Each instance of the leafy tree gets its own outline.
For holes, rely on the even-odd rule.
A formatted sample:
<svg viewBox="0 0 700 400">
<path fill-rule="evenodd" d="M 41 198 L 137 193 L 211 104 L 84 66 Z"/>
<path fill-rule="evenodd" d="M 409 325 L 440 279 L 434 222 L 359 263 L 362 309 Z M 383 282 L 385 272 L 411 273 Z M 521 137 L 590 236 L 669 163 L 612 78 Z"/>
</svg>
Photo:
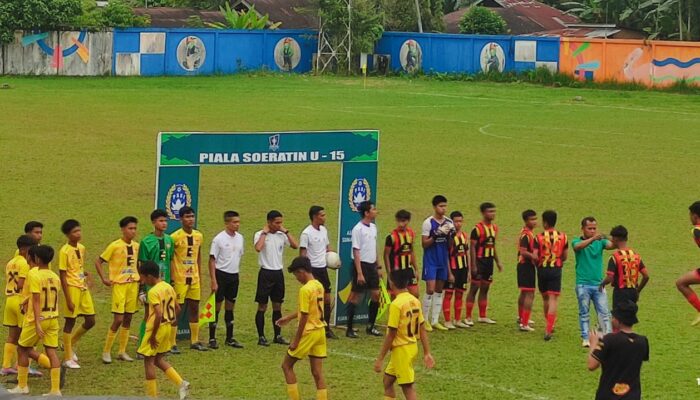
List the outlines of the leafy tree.
<svg viewBox="0 0 700 400">
<path fill-rule="evenodd" d="M 254 4 L 248 11 L 238 11 L 231 9 L 230 5 L 227 2 L 224 7 L 220 7 L 220 11 L 226 22 L 224 23 L 218 22 L 210 23 L 206 23 L 207 26 L 218 29 L 245 29 L 249 30 L 276 29 L 282 24 L 280 22 L 272 23 L 269 20 L 269 15 L 259 16 L 255 9 Z"/>
<path fill-rule="evenodd" d="M 505 20 L 499 15 L 493 11 L 481 6 L 476 6 L 470 8 L 463 16 L 460 21 L 459 25 L 461 33 L 472 34 L 489 34 L 494 35 L 507 33 L 507 26 Z"/>
<path fill-rule="evenodd" d="M 351 41 L 351 53 L 355 55 L 373 52 L 375 44 L 385 31 L 382 22 L 384 17 L 378 0 L 353 0 L 351 19 L 352 36 Z M 311 14 L 322 18 L 325 32 L 330 36 L 331 44 L 335 47 L 344 39 L 347 33 L 348 14 L 347 5 L 344 0 L 311 0 L 310 5 L 297 11 Z"/>
<path fill-rule="evenodd" d="M 80 29 L 91 29 L 95 30 L 109 28 L 139 27 L 150 26 L 149 18 L 135 15 L 132 8 L 123 0 L 111 0 L 106 7 L 97 7 L 93 0 L 83 0 L 82 9 L 82 15 L 76 18 L 73 24 L 74 27 Z"/>
<path fill-rule="evenodd" d="M 418 19 L 414 0 L 383 0 L 383 6 L 385 14 L 385 28 L 388 30 L 414 32 L 418 31 Z M 442 19 L 444 15 L 444 0 L 419 0 L 419 4 L 421 12 L 421 18 L 424 32 L 440 32 L 444 31 L 444 23 Z"/>
<path fill-rule="evenodd" d="M 0 43 L 8 43 L 14 41 L 14 31 L 26 29 L 34 29 L 46 31 L 53 30 L 60 30 L 72 26 L 75 18 L 81 14 L 81 0 L 2 0 L 0 3 Z"/>
</svg>

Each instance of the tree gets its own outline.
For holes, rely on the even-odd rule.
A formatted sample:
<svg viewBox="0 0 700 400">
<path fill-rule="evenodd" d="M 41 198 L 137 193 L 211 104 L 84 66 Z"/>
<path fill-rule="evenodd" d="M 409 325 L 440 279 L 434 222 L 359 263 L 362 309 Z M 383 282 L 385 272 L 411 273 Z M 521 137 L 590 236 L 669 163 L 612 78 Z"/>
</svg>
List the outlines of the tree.
<svg viewBox="0 0 700 400">
<path fill-rule="evenodd" d="M 418 21 L 415 3 L 413 0 L 383 0 L 382 4 L 385 14 L 385 18 L 384 25 L 387 30 L 414 32 L 418 31 Z M 419 0 L 423 30 L 426 32 L 440 32 L 444 31 L 444 24 L 443 19 L 444 13 L 444 0 Z"/>
<path fill-rule="evenodd" d="M 142 27 L 151 25 L 148 17 L 140 16 L 135 15 L 132 8 L 123 0 L 111 0 L 106 7 L 97 7 L 95 1 L 91 0 L 83 0 L 82 9 L 82 15 L 78 16 L 72 24 L 77 29 L 91 29 L 95 30 L 109 28 Z"/>
<path fill-rule="evenodd" d="M 220 7 L 220 11 L 226 22 L 224 23 L 218 22 L 210 23 L 206 23 L 207 26 L 218 29 L 241 29 L 252 30 L 273 29 L 277 29 L 281 24 L 280 22 L 272 23 L 269 20 L 269 15 L 259 16 L 255 9 L 254 5 L 249 8 L 251 9 L 244 11 L 238 11 L 231 9 L 230 5 L 227 2 L 224 7 Z"/>
<path fill-rule="evenodd" d="M 470 34 L 487 34 L 494 35 L 507 33 L 508 29 L 505 20 L 499 15 L 493 11 L 481 6 L 476 6 L 470 8 L 463 16 L 460 21 L 459 25 L 461 33 Z"/>
<path fill-rule="evenodd" d="M 44 31 L 57 30 L 71 27 L 76 18 L 81 14 L 81 0 L 2 0 L 0 3 L 0 43 L 11 43 L 14 39 L 14 32 L 17 30 L 27 30 L 31 29 Z"/>
</svg>

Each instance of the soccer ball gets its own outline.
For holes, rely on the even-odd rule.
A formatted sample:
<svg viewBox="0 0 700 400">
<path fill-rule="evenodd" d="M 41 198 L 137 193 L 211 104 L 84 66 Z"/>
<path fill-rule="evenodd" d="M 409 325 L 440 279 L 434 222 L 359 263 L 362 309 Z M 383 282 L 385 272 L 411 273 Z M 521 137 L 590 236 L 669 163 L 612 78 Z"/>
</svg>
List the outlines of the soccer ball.
<svg viewBox="0 0 700 400">
<path fill-rule="evenodd" d="M 326 266 L 331 269 L 336 270 L 340 268 L 341 266 L 341 261 L 339 255 L 335 252 L 330 251 L 326 253 Z"/>
</svg>

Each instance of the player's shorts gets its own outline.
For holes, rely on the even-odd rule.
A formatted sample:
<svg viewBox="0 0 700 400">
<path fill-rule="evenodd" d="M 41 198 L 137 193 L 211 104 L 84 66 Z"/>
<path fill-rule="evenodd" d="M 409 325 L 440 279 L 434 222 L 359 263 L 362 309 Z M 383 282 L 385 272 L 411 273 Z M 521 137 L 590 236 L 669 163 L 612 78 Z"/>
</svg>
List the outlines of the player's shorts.
<svg viewBox="0 0 700 400">
<path fill-rule="evenodd" d="M 452 272 L 455 279 L 453 283 L 447 282 L 446 281 L 445 288 L 451 290 L 466 290 L 468 281 L 469 273 L 469 269 L 465 267 L 466 268 L 453 269 Z"/>
<path fill-rule="evenodd" d="M 309 357 L 318 358 L 323 358 L 327 357 L 327 350 L 325 329 L 320 328 L 309 332 L 305 332 L 302 337 L 297 348 L 294 350 L 288 350 L 287 352 L 289 356 L 299 360 Z"/>
<path fill-rule="evenodd" d="M 536 285 L 537 276 L 536 272 L 536 268 L 533 264 L 529 263 L 527 264 L 518 264 L 516 268 L 517 270 L 517 280 L 518 288 L 522 291 L 535 291 Z"/>
<path fill-rule="evenodd" d="M 406 268 L 404 269 L 392 270 L 390 273 L 391 279 L 396 280 L 400 280 L 405 279 L 408 283 L 408 287 L 414 287 L 418 285 L 418 281 L 416 277 L 415 272 L 413 268 Z M 391 285 L 386 286 L 391 288 Z"/>
<path fill-rule="evenodd" d="M 390 355 L 390 360 L 385 370 L 385 374 L 396 378 L 397 383 L 400 385 L 406 385 L 414 383 L 415 379 L 415 374 L 413 364 L 418 352 L 417 344 L 413 343 L 392 348 Z"/>
<path fill-rule="evenodd" d="M 331 293 L 331 284 L 330 279 L 328 274 L 328 270 L 325 266 L 321 268 L 312 268 L 311 271 L 313 276 L 317 280 L 323 285 L 325 294 Z"/>
<path fill-rule="evenodd" d="M 636 288 L 623 288 L 625 289 L 613 288 L 613 309 L 618 305 L 623 302 L 630 300 L 636 304 L 639 298 L 639 294 Z"/>
<path fill-rule="evenodd" d="M 68 286 L 68 290 L 75 309 L 71 314 L 64 301 L 63 308 L 63 316 L 66 318 L 76 318 L 80 316 L 84 316 L 95 315 L 94 303 L 91 294 L 89 290 L 71 286 Z"/>
<path fill-rule="evenodd" d="M 557 295 L 561 293 L 562 270 L 561 268 L 551 267 L 542 267 L 537 269 L 537 277 L 538 285 L 540 293 L 545 294 L 553 294 Z"/>
<path fill-rule="evenodd" d="M 45 334 L 43 339 L 40 338 L 36 331 L 36 326 L 34 322 L 24 322 L 18 343 L 20 347 L 28 348 L 32 348 L 40 343 L 47 348 L 57 348 L 59 343 L 58 332 L 59 334 L 59 323 L 58 318 L 52 318 L 41 321 L 40 325 Z"/>
<path fill-rule="evenodd" d="M 357 280 L 357 273 L 356 269 L 353 264 L 352 273 L 352 286 L 351 291 L 356 292 L 364 292 L 368 290 L 379 290 L 379 275 L 377 270 L 378 266 L 376 263 L 369 263 L 361 262 L 361 267 L 363 275 L 365 280 L 365 284 L 359 284 Z"/>
<path fill-rule="evenodd" d="M 424 264 L 422 272 L 422 281 L 448 281 L 448 265 L 440 266 L 429 265 Z"/>
<path fill-rule="evenodd" d="M 258 275 L 257 289 L 255 297 L 255 302 L 263 304 L 267 304 L 268 300 L 274 303 L 283 303 L 285 295 L 285 289 L 284 274 L 282 270 L 269 270 L 261 268 Z"/>
<path fill-rule="evenodd" d="M 156 335 L 156 339 L 158 344 L 157 348 L 152 348 L 149 342 L 153 332 L 152 328 L 147 328 L 137 352 L 139 354 L 145 357 L 152 357 L 161 354 L 168 353 L 173 347 L 174 343 L 171 343 L 172 334 L 172 329 L 177 329 L 168 323 L 161 323 Z"/>
<path fill-rule="evenodd" d="M 201 291 L 200 282 L 190 284 L 184 283 L 180 284 L 176 282 L 173 287 L 175 291 L 177 296 L 177 300 L 179 304 L 184 304 L 186 299 L 196 301 L 200 301 L 201 297 Z"/>
<path fill-rule="evenodd" d="M 482 282 L 489 284 L 493 281 L 494 263 L 494 258 L 476 258 L 476 275 L 472 274 L 472 282 L 477 284 Z"/>
<path fill-rule="evenodd" d="M 228 273 L 217 269 L 214 271 L 218 287 L 215 296 L 217 304 L 221 302 L 225 299 L 230 302 L 235 302 L 237 298 L 239 287 L 239 274 L 235 273 Z"/>
<path fill-rule="evenodd" d="M 134 314 L 137 310 L 137 304 L 139 292 L 139 282 L 130 282 L 128 283 L 114 283 L 112 286 L 112 313 L 119 314 Z"/>
<path fill-rule="evenodd" d="M 5 304 L 3 323 L 4 326 L 11 327 L 17 327 L 21 328 L 22 326 L 24 316 L 21 312 L 20 306 L 22 300 L 20 295 L 16 295 L 7 297 Z"/>
</svg>

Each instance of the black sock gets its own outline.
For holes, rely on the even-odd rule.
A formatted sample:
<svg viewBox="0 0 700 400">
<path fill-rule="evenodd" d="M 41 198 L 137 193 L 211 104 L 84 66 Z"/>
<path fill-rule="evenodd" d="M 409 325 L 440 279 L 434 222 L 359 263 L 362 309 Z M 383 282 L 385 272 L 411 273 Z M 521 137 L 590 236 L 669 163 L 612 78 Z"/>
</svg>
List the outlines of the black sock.
<svg viewBox="0 0 700 400">
<path fill-rule="evenodd" d="M 281 327 L 280 327 L 276 324 L 277 320 L 278 320 L 282 318 L 282 314 L 281 310 L 274 311 L 273 309 L 272 318 L 273 324 L 275 337 L 280 336 L 281 334 Z"/>
<path fill-rule="evenodd" d="M 379 302 L 371 301 L 369 305 L 368 318 L 369 316 L 369 325 L 370 327 L 374 327 L 376 320 L 378 312 L 379 306 Z"/>
<path fill-rule="evenodd" d="M 326 328 L 326 330 L 330 330 L 330 321 L 331 311 L 331 307 L 330 303 L 326 303 L 325 305 L 324 303 L 324 319 L 327 325 Z"/>
<path fill-rule="evenodd" d="M 217 322 L 218 324 L 219 315 L 217 311 L 215 314 L 215 322 L 209 323 L 209 340 L 215 340 L 216 336 Z"/>
<path fill-rule="evenodd" d="M 353 323 L 355 312 L 355 304 L 351 303 L 350 302 L 347 306 L 346 314 L 347 316 L 347 329 L 352 331 L 353 327 Z"/>
<path fill-rule="evenodd" d="M 225 310 L 225 316 L 224 316 L 226 327 L 226 341 L 231 341 L 233 338 L 233 323 L 234 317 L 233 310 Z"/>
<path fill-rule="evenodd" d="M 265 312 L 263 311 L 257 311 L 255 319 L 255 321 L 259 337 L 263 337 L 265 336 L 264 331 L 264 322 Z"/>
</svg>

